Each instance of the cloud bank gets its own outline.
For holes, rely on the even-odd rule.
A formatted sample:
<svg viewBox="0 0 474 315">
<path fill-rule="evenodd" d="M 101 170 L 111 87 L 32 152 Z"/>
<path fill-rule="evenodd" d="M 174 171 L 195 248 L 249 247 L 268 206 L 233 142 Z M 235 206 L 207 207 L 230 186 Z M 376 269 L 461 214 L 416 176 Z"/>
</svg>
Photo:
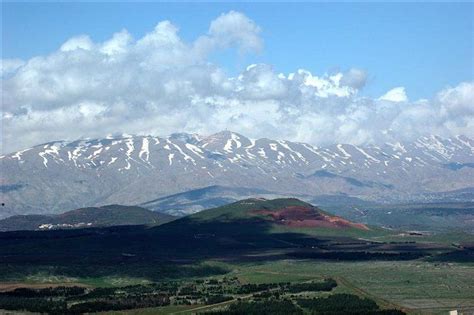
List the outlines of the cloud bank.
<svg viewBox="0 0 474 315">
<path fill-rule="evenodd" d="M 260 27 L 242 13 L 231 11 L 211 21 L 208 31 L 193 42 L 185 42 L 180 38 L 178 28 L 169 21 L 159 22 L 153 30 L 141 38 L 136 39 L 124 29 L 104 42 L 98 43 L 85 34 L 68 39 L 55 53 L 26 60 L 2 60 L 2 152 L 6 153 L 47 141 L 85 137 L 103 137 L 108 134 L 122 133 L 166 135 L 175 132 L 190 132 L 210 134 L 227 128 L 254 138 L 267 137 L 307 142 L 318 145 L 337 142 L 357 144 L 409 139 L 428 134 L 447 136 L 458 134 L 474 135 L 474 82 L 465 82 L 453 87 L 447 87 L 429 100 L 410 101 L 403 87 L 396 87 L 378 98 L 363 97 L 359 93 L 366 83 L 367 72 L 355 68 L 339 73 L 316 75 L 307 70 L 300 69 L 288 74 L 280 73 L 269 64 L 250 65 L 237 76 L 230 76 L 220 67 L 209 62 L 209 55 L 224 49 L 236 49 L 240 54 L 257 53 L 263 49 Z"/>
</svg>

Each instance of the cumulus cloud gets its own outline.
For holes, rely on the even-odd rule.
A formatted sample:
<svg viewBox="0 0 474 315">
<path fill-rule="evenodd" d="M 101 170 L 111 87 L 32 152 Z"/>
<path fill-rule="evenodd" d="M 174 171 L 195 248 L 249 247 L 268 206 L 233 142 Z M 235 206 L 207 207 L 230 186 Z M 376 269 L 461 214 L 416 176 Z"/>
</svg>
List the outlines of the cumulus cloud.
<svg viewBox="0 0 474 315">
<path fill-rule="evenodd" d="M 365 70 L 355 68 L 351 68 L 350 70 L 345 73 L 344 74 L 341 80 L 341 84 L 344 85 L 357 89 L 360 89 L 364 87 L 366 83 L 367 79 L 367 74 Z"/>
<path fill-rule="evenodd" d="M 193 132 L 208 134 L 228 128 L 255 138 L 262 137 L 281 138 L 318 144 L 341 142 L 356 144 L 408 139 L 431 133 L 443 135 L 463 134 L 472 135 L 474 128 L 474 83 L 467 82 L 442 90 L 430 100 L 410 102 L 403 87 L 394 88 L 378 99 L 362 97 L 360 91 L 366 85 L 367 75 L 363 70 L 354 68 L 336 73 L 318 75 L 303 69 L 284 74 L 268 64 L 252 64 L 235 76 L 230 76 L 220 67 L 209 62 L 209 55 L 221 49 L 235 49 L 241 53 L 257 53 L 263 49 L 260 27 L 242 13 L 231 11 L 218 17 L 210 23 L 208 31 L 191 43 L 181 40 L 178 27 L 169 21 L 163 21 L 141 38 L 136 39 L 126 30 L 121 30 L 104 42 L 95 42 L 85 34 L 68 39 L 56 52 L 26 60 L 2 60 L 3 126 L 2 149 L 4 153 L 48 141 L 86 137 L 103 137 L 108 134 L 120 133 L 165 135 L 175 132 Z"/>
<path fill-rule="evenodd" d="M 453 117 L 457 117 L 465 115 L 474 115 L 474 101 L 473 97 L 474 93 L 474 85 L 469 83 L 462 83 L 455 87 L 442 90 L 444 91 L 439 92 L 436 98 L 441 107 L 441 114 Z"/>
<path fill-rule="evenodd" d="M 76 49 L 91 50 L 93 47 L 93 43 L 89 37 L 90 36 L 84 35 L 79 35 L 81 36 L 74 37 L 68 40 L 60 47 L 60 51 L 66 52 L 69 51 L 78 50 Z"/>
<path fill-rule="evenodd" d="M 399 102 L 407 102 L 408 100 L 404 87 L 397 87 L 390 90 L 380 97 L 378 100 L 384 101 Z"/>
<path fill-rule="evenodd" d="M 14 72 L 24 64 L 24 61 L 20 59 L 3 59 L 1 62 L 1 71 L 0 69 L 1 76 L 2 78 L 7 75 Z"/>
<path fill-rule="evenodd" d="M 263 43 L 261 38 L 259 35 L 260 31 L 260 27 L 242 13 L 233 11 L 228 12 L 230 13 L 223 14 L 210 23 L 209 34 L 218 46 L 228 46 L 236 43 L 242 52 L 255 51 L 260 51 L 263 47 Z"/>
</svg>

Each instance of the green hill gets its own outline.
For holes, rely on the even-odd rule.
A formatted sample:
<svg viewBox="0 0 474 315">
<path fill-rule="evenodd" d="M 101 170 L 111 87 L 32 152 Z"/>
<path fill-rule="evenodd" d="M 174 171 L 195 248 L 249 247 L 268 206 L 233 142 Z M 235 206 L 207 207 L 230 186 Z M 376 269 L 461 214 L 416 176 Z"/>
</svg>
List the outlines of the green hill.
<svg viewBox="0 0 474 315">
<path fill-rule="evenodd" d="M 294 198 L 283 198 L 268 200 L 261 198 L 254 198 L 244 200 L 220 207 L 203 211 L 188 217 L 189 219 L 204 222 L 208 221 L 229 222 L 241 220 L 252 220 L 263 221 L 269 224 L 274 228 L 283 227 L 296 230 L 307 229 L 316 229 L 320 228 L 329 229 L 337 229 L 340 234 L 344 234 L 343 230 L 351 230 L 355 229 L 369 231 L 368 227 L 362 224 L 354 223 L 337 216 L 332 215 L 310 204 Z"/>
<path fill-rule="evenodd" d="M 318 209 L 308 203 L 307 203 L 295 198 L 282 198 L 270 200 L 259 198 L 250 198 L 219 207 L 202 211 L 192 215 L 189 218 L 201 220 L 213 220 L 217 219 L 222 220 L 228 220 L 255 217 L 255 215 L 251 211 L 256 209 L 261 210 L 275 210 L 290 206 L 295 206 L 312 207 Z M 321 211 L 323 210 L 317 209 Z"/>
<path fill-rule="evenodd" d="M 0 231 L 29 230 L 39 230 L 62 229 L 93 227 L 101 227 L 121 225 L 156 225 L 165 223 L 174 219 L 173 216 L 151 211 L 140 207 L 135 206 L 107 205 L 108 206 L 82 208 L 70 211 L 57 215 L 19 215 L 0 220 Z"/>
</svg>

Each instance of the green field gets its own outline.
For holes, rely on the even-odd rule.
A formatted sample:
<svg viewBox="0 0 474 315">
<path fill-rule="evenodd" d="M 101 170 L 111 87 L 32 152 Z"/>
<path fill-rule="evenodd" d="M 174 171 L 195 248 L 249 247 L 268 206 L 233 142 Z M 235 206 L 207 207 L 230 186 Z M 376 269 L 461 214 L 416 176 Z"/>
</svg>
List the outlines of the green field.
<svg viewBox="0 0 474 315">
<path fill-rule="evenodd" d="M 207 264 L 225 269 L 230 271 L 223 276 L 206 277 L 202 279 L 221 279 L 225 277 L 237 277 L 241 283 L 297 282 L 316 281 L 330 277 L 335 279 L 339 284 L 333 293 L 349 293 L 373 299 L 383 308 L 395 308 L 400 309 L 410 314 L 443 314 L 452 309 L 474 309 L 474 264 L 448 263 L 434 263 L 423 261 L 350 262 L 282 260 L 282 261 L 255 263 L 231 263 L 219 261 L 208 261 Z M 120 286 L 150 283 L 148 279 L 124 278 L 117 276 L 98 278 L 75 278 L 66 280 L 74 283 L 92 286 Z M 180 305 L 140 310 L 113 312 L 109 314 L 170 314 L 178 312 L 193 313 L 193 309 L 200 307 L 200 310 L 213 308 L 212 306 L 192 305 Z M 27 283 L 64 283 L 65 279 L 43 276 L 24 278 Z M 329 293 L 320 293 L 324 295 Z"/>
<path fill-rule="evenodd" d="M 291 279 L 300 280 L 330 276 L 335 278 L 350 292 L 365 294 L 379 302 L 395 305 L 409 312 L 424 312 L 428 314 L 437 311 L 442 312 L 447 309 L 454 309 L 464 307 L 474 308 L 474 264 L 456 264 L 450 263 L 435 264 L 421 261 L 397 262 L 355 262 L 351 263 L 294 261 L 288 260 L 240 268 L 235 271 L 242 279 L 250 282 L 254 281 L 260 282 L 266 279 Z"/>
<path fill-rule="evenodd" d="M 232 269 L 229 275 L 236 276 L 244 282 L 253 283 L 296 281 L 306 281 L 314 279 L 322 279 L 326 277 L 334 277 L 338 282 L 337 292 L 345 292 L 369 297 L 377 301 L 380 306 L 391 308 L 396 307 L 412 314 L 446 314 L 447 310 L 468 308 L 474 311 L 474 264 L 440 263 L 435 264 L 421 261 L 398 262 L 321 262 L 284 260 L 276 262 L 258 264 L 238 265 L 224 264 L 227 268 Z"/>
</svg>

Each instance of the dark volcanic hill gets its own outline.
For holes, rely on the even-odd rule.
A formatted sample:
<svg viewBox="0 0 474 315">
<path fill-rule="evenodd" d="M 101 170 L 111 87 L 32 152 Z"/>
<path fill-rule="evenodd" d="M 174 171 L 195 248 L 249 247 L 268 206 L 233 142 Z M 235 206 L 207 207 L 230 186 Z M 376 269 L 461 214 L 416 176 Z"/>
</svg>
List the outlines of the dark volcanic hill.
<svg viewBox="0 0 474 315">
<path fill-rule="evenodd" d="M 70 211 L 57 215 L 19 215 L 0 220 L 0 231 L 29 230 L 40 230 L 63 229 L 91 227 L 101 227 L 123 225 L 157 225 L 171 221 L 175 218 L 169 215 L 155 212 L 139 207 L 133 206 L 109 205 L 108 206 L 83 208 Z"/>
<path fill-rule="evenodd" d="M 369 229 L 366 225 L 352 222 L 337 216 L 332 215 L 310 204 L 294 198 L 283 198 L 268 200 L 261 198 L 251 198 L 224 206 L 200 212 L 189 217 L 191 219 L 201 222 L 230 222 L 244 220 L 253 220 L 260 222 L 264 222 L 275 227 L 282 226 L 298 230 L 298 228 L 318 228 L 341 229 L 354 229 L 367 230 Z"/>
</svg>

